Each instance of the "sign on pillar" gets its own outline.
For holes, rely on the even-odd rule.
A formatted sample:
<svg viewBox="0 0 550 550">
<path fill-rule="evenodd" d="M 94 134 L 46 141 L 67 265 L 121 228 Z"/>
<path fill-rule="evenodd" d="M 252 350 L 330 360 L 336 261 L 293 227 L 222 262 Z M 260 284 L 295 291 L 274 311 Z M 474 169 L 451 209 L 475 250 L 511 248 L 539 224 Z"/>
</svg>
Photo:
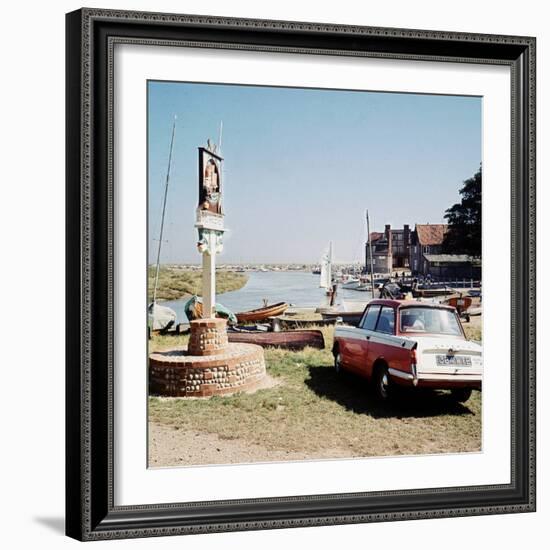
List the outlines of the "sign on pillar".
<svg viewBox="0 0 550 550">
<path fill-rule="evenodd" d="M 216 145 L 208 141 L 206 147 L 199 147 L 199 197 L 196 223 L 199 239 L 197 245 L 199 251 L 202 255 L 202 278 L 203 318 L 210 318 L 215 317 L 216 275 L 216 255 L 223 250 L 224 218 L 222 207 L 222 166 L 223 158 L 218 154 Z"/>
</svg>

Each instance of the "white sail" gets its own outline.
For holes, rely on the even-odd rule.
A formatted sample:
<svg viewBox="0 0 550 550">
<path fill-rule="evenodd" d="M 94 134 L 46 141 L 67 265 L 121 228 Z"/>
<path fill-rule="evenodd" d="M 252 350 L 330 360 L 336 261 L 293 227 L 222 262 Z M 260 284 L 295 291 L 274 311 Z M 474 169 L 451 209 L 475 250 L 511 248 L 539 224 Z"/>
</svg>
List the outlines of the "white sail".
<svg viewBox="0 0 550 550">
<path fill-rule="evenodd" d="M 332 285 L 332 241 L 327 250 L 321 259 L 320 288 L 330 289 Z"/>
</svg>

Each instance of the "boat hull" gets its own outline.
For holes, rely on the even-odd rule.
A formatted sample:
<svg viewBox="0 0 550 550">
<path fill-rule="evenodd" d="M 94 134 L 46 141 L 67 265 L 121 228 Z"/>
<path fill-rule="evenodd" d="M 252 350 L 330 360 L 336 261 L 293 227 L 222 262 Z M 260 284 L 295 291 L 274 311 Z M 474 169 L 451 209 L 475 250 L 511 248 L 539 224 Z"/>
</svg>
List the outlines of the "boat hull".
<svg viewBox="0 0 550 550">
<path fill-rule="evenodd" d="M 175 312 L 171 308 L 157 304 L 149 305 L 148 320 L 148 326 L 151 331 L 162 331 L 167 330 L 174 325 L 177 317 Z"/>
<path fill-rule="evenodd" d="M 322 312 L 321 315 L 324 320 L 335 320 L 340 317 L 344 323 L 354 326 L 357 326 L 359 323 L 363 314 L 363 311 L 355 312 L 337 311 L 332 312 Z"/>
<path fill-rule="evenodd" d="M 426 298 L 440 296 L 444 296 L 452 294 L 455 292 L 454 289 L 448 288 L 428 288 L 426 289 L 413 289 L 413 297 L 424 297 Z"/>
<path fill-rule="evenodd" d="M 256 331 L 228 332 L 228 341 L 236 343 L 247 343 L 256 344 L 265 347 L 274 347 L 295 350 L 301 350 L 307 347 L 312 347 L 318 349 L 324 349 L 325 345 L 323 334 L 320 330 L 291 330 L 293 331 L 270 332 Z"/>
<path fill-rule="evenodd" d="M 282 315 L 290 305 L 285 302 L 278 303 L 261 308 L 245 312 L 236 313 L 236 316 L 239 323 L 253 322 L 257 322 L 265 320 L 271 317 Z"/>
</svg>

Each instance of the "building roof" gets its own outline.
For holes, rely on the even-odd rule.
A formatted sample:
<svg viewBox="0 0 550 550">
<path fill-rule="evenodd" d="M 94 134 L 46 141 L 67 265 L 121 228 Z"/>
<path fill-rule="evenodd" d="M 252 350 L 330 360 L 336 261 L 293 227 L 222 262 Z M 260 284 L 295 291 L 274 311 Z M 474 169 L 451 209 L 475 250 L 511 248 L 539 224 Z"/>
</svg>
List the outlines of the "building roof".
<svg viewBox="0 0 550 550">
<path fill-rule="evenodd" d="M 475 263 L 475 259 L 468 255 L 464 254 L 424 254 L 424 258 L 430 262 L 455 263 Z"/>
<path fill-rule="evenodd" d="M 370 235 L 371 242 L 374 242 L 378 240 L 383 237 L 384 237 L 385 234 L 382 232 L 371 232 Z"/>
<path fill-rule="evenodd" d="M 424 246 L 431 245 L 438 245 L 442 244 L 446 233 L 448 229 L 448 224 L 415 224 L 419 244 Z"/>
</svg>

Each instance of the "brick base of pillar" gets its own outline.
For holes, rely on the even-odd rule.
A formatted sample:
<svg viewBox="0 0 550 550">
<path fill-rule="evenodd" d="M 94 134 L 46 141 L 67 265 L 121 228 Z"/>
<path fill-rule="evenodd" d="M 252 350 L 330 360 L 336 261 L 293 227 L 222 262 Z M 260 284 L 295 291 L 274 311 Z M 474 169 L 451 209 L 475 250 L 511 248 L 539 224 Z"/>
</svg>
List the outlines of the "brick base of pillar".
<svg viewBox="0 0 550 550">
<path fill-rule="evenodd" d="M 157 395 L 177 397 L 209 397 L 213 395 L 227 395 L 241 391 L 255 390 L 261 383 L 266 374 L 263 347 L 253 344 L 227 343 L 226 323 L 225 319 L 202 319 L 191 322 L 191 333 L 189 347 L 152 353 L 149 358 L 149 390 L 151 395 Z"/>
<path fill-rule="evenodd" d="M 190 321 L 190 328 L 189 354 L 198 356 L 207 355 L 215 355 L 227 349 L 228 344 L 227 331 L 227 320 L 220 318 L 211 318 L 209 319 L 201 319 Z"/>
</svg>

